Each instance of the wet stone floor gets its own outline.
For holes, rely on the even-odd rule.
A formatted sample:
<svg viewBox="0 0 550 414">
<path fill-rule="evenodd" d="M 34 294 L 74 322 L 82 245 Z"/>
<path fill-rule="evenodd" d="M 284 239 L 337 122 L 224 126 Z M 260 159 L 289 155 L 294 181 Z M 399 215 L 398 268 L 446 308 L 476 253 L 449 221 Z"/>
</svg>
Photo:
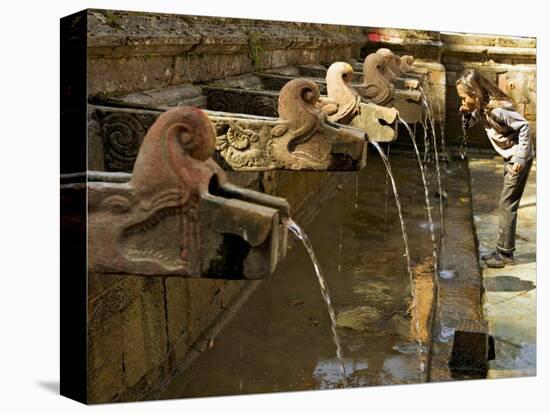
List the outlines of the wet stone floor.
<svg viewBox="0 0 550 414">
<path fill-rule="evenodd" d="M 418 349 L 411 340 L 411 320 L 408 310 L 411 300 L 410 285 L 400 224 L 390 184 L 387 180 L 384 165 L 377 154 L 371 152 L 366 168 L 358 173 L 352 173 L 346 182 L 322 208 L 312 222 L 305 228 L 323 270 L 338 319 L 338 332 L 342 343 L 348 383 L 351 387 L 390 384 L 418 383 L 422 379 Z M 189 367 L 166 386 L 160 398 L 177 398 L 341 388 L 343 383 L 340 368 L 331 334 L 330 320 L 311 261 L 302 245 L 296 242 L 274 274 L 263 282 L 216 337 L 211 348 L 203 352 Z M 425 207 L 424 191 L 416 159 L 390 156 L 390 160 L 400 194 L 407 230 L 413 266 L 432 260 L 432 245 Z M 434 221 L 439 221 L 437 198 L 431 198 Z"/>
<path fill-rule="evenodd" d="M 519 206 L 516 233 L 515 265 L 497 269 L 486 268 L 481 259 L 483 283 L 485 289 L 484 300 L 484 315 L 489 324 L 489 331 L 495 340 L 495 359 L 489 362 L 488 378 L 500 378 L 530 376 L 536 375 L 536 195 L 536 160 L 531 170 L 525 190 Z M 472 186 L 474 221 L 479 242 L 480 255 L 494 251 L 498 228 L 498 202 L 503 182 L 503 163 L 500 157 L 469 158 Z"/>
</svg>

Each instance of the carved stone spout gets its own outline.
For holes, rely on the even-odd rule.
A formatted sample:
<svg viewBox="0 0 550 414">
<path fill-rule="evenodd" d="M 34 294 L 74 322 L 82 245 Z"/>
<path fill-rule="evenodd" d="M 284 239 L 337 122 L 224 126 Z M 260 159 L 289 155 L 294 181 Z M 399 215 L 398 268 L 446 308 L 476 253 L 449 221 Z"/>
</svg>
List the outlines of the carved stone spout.
<svg viewBox="0 0 550 414">
<path fill-rule="evenodd" d="M 326 79 L 328 95 L 329 100 L 335 103 L 338 109 L 327 117 L 331 121 L 348 125 L 365 130 L 370 141 L 383 142 L 387 142 L 395 140 L 397 136 L 397 111 L 393 108 L 388 108 L 374 104 L 362 102 L 361 97 L 357 91 L 349 85 L 353 77 L 353 69 L 350 64 L 343 62 L 336 62 L 331 65 L 327 72 Z"/>
<path fill-rule="evenodd" d="M 243 115 L 237 116 L 225 113 L 208 113 L 216 126 L 218 139 L 217 149 L 229 169 L 253 171 L 279 169 L 292 170 L 329 170 L 358 169 L 364 167 L 365 145 L 364 134 L 348 128 L 331 125 L 325 122 L 326 115 L 316 106 L 320 96 L 319 88 L 315 82 L 303 79 L 295 79 L 286 83 L 280 92 L 278 100 L 278 119 L 256 117 Z"/>
<path fill-rule="evenodd" d="M 372 103 L 395 108 L 399 112 L 399 116 L 409 123 L 421 122 L 422 116 L 421 92 L 413 88 L 413 86 L 418 86 L 417 82 L 409 83 L 409 88 L 405 89 L 394 88 L 394 85 L 388 80 L 394 77 L 389 67 L 391 61 L 397 64 L 397 60 L 393 59 L 394 54 L 374 53 L 366 57 L 364 63 L 364 77 L 363 84 L 356 87 L 357 90 L 362 97 Z"/>
<path fill-rule="evenodd" d="M 400 69 L 401 73 L 403 73 L 407 74 L 407 73 L 412 71 L 413 69 L 413 64 L 415 60 L 414 56 L 410 55 L 404 55 L 399 59 L 401 60 L 400 65 Z"/>
<path fill-rule="evenodd" d="M 401 59 L 396 55 L 389 49 L 385 48 L 381 48 L 376 51 L 376 53 L 382 55 L 387 61 L 388 65 L 386 73 L 387 78 L 391 83 L 395 78 L 400 76 L 402 72 L 401 67 Z"/>
<path fill-rule="evenodd" d="M 146 275 L 170 275 L 186 277 L 242 278 L 257 279 L 272 273 L 279 259 L 285 255 L 287 231 L 281 223 L 281 216 L 289 215 L 289 205 L 285 200 L 230 185 L 223 171 L 211 157 L 216 145 L 215 128 L 202 110 L 188 107 L 178 107 L 161 114 L 148 131 L 141 145 L 132 174 L 87 172 L 87 180 L 82 183 L 65 184 L 62 189 L 69 201 L 71 192 L 88 191 L 88 265 L 91 272 Z"/>
<path fill-rule="evenodd" d="M 388 81 L 392 82 L 396 89 L 407 90 L 418 90 L 419 86 L 419 79 L 416 73 L 411 73 L 414 69 L 413 67 L 414 57 L 410 55 L 405 55 L 401 57 L 394 54 L 390 49 L 384 48 L 379 48 L 376 53 L 382 55 L 387 60 L 388 66 L 385 75 Z"/>
<path fill-rule="evenodd" d="M 363 82 L 358 90 L 361 96 L 365 98 L 370 102 L 379 105 L 387 106 L 392 99 L 394 87 L 390 80 L 392 76 L 389 72 L 388 60 L 382 55 L 374 52 L 366 57 L 363 66 Z"/>
<path fill-rule="evenodd" d="M 224 112 L 206 110 L 206 114 L 214 124 L 216 133 L 215 158 L 224 170 L 247 171 L 290 170 L 333 170 L 345 171 L 358 170 L 364 167 L 366 154 L 365 132 L 352 128 L 327 122 L 325 113 L 317 107 L 320 92 L 317 83 L 303 79 L 292 79 L 287 81 L 279 93 L 272 91 L 257 91 L 220 87 L 206 87 L 209 106 Z M 160 112 L 157 107 L 127 102 L 120 98 L 116 101 L 102 102 L 102 106 L 90 106 L 92 125 L 90 135 L 97 144 L 92 153 L 104 152 L 104 162 L 114 166 L 113 171 L 121 171 L 117 168 L 120 164 L 128 170 L 127 164 L 132 165 L 144 135 L 143 131 L 154 121 Z M 278 117 L 262 116 L 255 113 L 257 108 L 262 114 L 265 108 Z M 254 115 L 235 112 L 233 108 L 253 112 Z M 237 105 L 241 100 L 250 105 Z M 166 109 L 167 102 L 161 108 Z"/>
</svg>

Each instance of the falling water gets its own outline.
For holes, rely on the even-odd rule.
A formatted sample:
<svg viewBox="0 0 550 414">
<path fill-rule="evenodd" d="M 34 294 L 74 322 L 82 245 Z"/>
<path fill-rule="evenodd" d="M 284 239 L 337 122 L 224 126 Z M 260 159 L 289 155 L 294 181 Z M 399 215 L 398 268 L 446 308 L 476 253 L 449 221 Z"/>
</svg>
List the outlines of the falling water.
<svg viewBox="0 0 550 414">
<path fill-rule="evenodd" d="M 421 155 L 420 155 L 414 134 L 409 125 L 399 115 L 399 120 L 406 128 L 410 135 L 411 139 L 413 143 L 419 166 L 424 187 L 425 199 L 427 212 L 433 247 L 433 251 L 435 274 L 438 274 L 437 265 L 438 261 L 437 252 L 437 245 L 434 230 L 434 226 L 431 211 L 431 204 L 429 198 L 429 192 L 424 167 L 422 163 Z"/>
<path fill-rule="evenodd" d="M 437 147 L 437 143 L 436 132 L 434 124 L 433 115 L 426 96 L 422 87 L 420 87 L 420 91 L 422 96 L 422 101 L 426 108 L 427 113 L 429 119 L 433 137 L 433 142 L 435 157 L 438 186 L 439 197 L 440 211 L 441 238 L 443 239 L 444 231 L 443 201 L 443 194 L 441 184 L 441 177 L 439 160 L 439 156 Z M 442 247 L 444 242 L 441 242 Z"/>
<path fill-rule="evenodd" d="M 370 143 L 375 146 L 379 153 L 386 167 L 392 186 L 400 220 L 402 233 L 403 238 L 405 246 L 405 253 L 407 261 L 407 267 L 412 289 L 414 281 L 413 279 L 410 255 L 409 251 L 408 240 L 400 202 L 394 177 L 392 173 L 390 164 L 383 150 L 377 142 L 373 141 Z"/>
<path fill-rule="evenodd" d="M 389 233 L 387 223 L 388 225 L 388 190 L 389 192 L 388 183 L 389 174 L 386 171 L 385 179 L 385 195 L 384 216 L 384 242 L 386 242 L 388 233 Z M 390 155 L 390 144 L 388 144 L 387 149 L 386 156 L 389 161 Z"/>
<path fill-rule="evenodd" d="M 421 157 L 414 134 L 409 125 L 399 116 L 399 121 L 405 126 L 412 140 L 419 166 L 424 187 L 424 190 L 426 206 L 432 243 L 432 253 L 434 260 L 434 275 L 433 280 L 437 285 L 438 265 L 438 261 L 437 244 L 434 231 L 434 226 L 431 211 L 431 204 L 429 198 L 429 192 L 424 168 Z M 423 347 L 420 337 L 420 331 L 419 320 L 417 317 L 415 326 L 418 335 L 417 346 L 420 359 L 420 371 L 421 379 L 426 367 L 425 364 L 426 355 L 425 357 Z"/>
<path fill-rule="evenodd" d="M 428 127 L 427 110 L 424 114 L 423 118 L 421 120 L 424 133 L 424 163 L 428 163 L 429 148 L 430 146 L 428 138 Z M 423 103 L 424 105 L 428 105 L 424 102 Z"/>
<path fill-rule="evenodd" d="M 331 328 L 334 342 L 336 346 L 336 351 L 337 357 L 340 363 L 340 367 L 342 375 L 343 386 L 347 387 L 346 373 L 344 359 L 342 353 L 341 343 L 336 328 L 337 324 L 336 317 L 331 301 L 329 290 L 314 252 L 311 244 L 307 236 L 300 226 L 290 218 L 284 218 L 283 221 L 287 228 L 297 237 L 302 241 L 311 259 L 319 282 L 322 295 L 327 306 L 331 322 Z"/>
<path fill-rule="evenodd" d="M 467 127 L 463 121 L 462 126 L 462 138 L 459 153 L 461 159 L 464 160 L 467 152 L 467 142 L 468 136 L 467 131 Z"/>
</svg>

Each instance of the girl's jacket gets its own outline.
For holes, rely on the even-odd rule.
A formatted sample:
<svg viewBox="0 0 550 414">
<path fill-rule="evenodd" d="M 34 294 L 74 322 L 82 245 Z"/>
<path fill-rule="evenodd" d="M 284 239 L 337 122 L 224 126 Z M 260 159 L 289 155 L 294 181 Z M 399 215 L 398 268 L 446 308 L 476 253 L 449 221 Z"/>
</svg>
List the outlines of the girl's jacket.
<svg viewBox="0 0 550 414">
<path fill-rule="evenodd" d="M 498 107 L 482 114 L 477 110 L 469 114 L 463 115 L 463 125 L 466 129 L 469 128 L 483 119 L 483 125 L 486 131 L 488 137 L 495 150 L 507 161 L 521 164 L 523 167 L 527 161 L 535 156 L 534 147 L 531 139 L 529 123 L 521 114 L 514 110 L 512 104 L 505 103 L 505 107 Z"/>
</svg>

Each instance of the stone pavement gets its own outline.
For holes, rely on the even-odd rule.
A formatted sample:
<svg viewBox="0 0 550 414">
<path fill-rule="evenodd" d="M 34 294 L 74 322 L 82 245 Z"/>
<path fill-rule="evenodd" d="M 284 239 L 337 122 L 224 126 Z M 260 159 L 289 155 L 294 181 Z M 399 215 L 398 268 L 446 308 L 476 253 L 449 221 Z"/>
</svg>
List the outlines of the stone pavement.
<svg viewBox="0 0 550 414">
<path fill-rule="evenodd" d="M 501 269 L 490 269 L 486 267 L 484 261 L 480 259 L 480 264 L 485 292 L 483 305 L 484 315 L 489 324 L 489 329 L 495 340 L 496 359 L 489 363 L 488 378 L 504 378 L 536 375 L 536 195 L 536 162 L 535 160 L 518 212 L 516 239 L 516 266 L 507 266 Z M 503 181 L 503 162 L 501 157 L 474 157 L 469 159 L 473 202 L 474 222 L 478 238 L 480 255 L 494 250 L 497 235 L 498 213 L 498 203 Z"/>
</svg>

